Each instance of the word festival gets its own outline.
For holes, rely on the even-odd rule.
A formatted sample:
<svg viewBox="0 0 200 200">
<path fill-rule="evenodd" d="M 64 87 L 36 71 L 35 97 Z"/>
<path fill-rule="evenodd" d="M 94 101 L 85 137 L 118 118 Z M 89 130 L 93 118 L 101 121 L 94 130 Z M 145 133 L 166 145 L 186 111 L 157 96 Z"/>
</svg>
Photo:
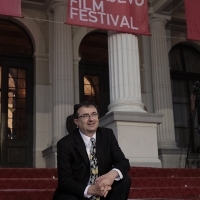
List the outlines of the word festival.
<svg viewBox="0 0 200 200">
<path fill-rule="evenodd" d="M 100 24 L 103 28 L 103 26 L 106 28 L 111 27 L 115 27 L 124 28 L 132 30 L 137 30 L 139 29 L 135 23 L 134 25 L 134 18 L 130 13 L 130 5 L 132 8 L 132 6 L 140 8 L 140 7 L 144 6 L 145 2 L 145 0 L 72 0 L 70 1 L 69 16 L 69 20 L 70 20 L 80 21 L 80 23 L 85 24 L 89 23 L 91 27 L 92 25 L 90 24 Z M 128 12 L 125 11 L 128 10 Z"/>
</svg>

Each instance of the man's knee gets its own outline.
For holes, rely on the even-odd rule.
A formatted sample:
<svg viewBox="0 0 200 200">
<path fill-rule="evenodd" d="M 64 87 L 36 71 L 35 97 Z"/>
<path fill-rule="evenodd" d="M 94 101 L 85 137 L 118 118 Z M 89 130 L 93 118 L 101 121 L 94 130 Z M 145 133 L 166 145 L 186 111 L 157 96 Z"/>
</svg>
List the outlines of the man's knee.
<svg viewBox="0 0 200 200">
<path fill-rule="evenodd" d="M 131 178 L 128 173 L 127 175 L 123 177 L 123 179 L 119 181 L 121 185 L 125 186 L 130 187 L 131 183 Z"/>
<path fill-rule="evenodd" d="M 129 175 L 128 174 L 124 176 L 123 179 L 122 179 L 118 181 L 114 181 L 114 183 L 113 183 L 111 191 L 109 192 L 107 198 L 105 199 L 114 200 L 125 200 L 125 199 L 127 200 L 130 188 L 131 183 L 131 179 Z"/>
<path fill-rule="evenodd" d="M 132 180 L 129 174 L 127 174 L 126 178 L 127 176 L 127 181 L 130 186 L 132 181 Z"/>
<path fill-rule="evenodd" d="M 127 173 L 127 175 L 123 177 L 124 178 L 118 181 L 114 181 L 114 184 L 112 186 L 112 190 L 114 190 L 115 191 L 120 189 L 120 190 L 124 189 L 125 190 L 129 190 L 131 183 L 131 179 L 129 175 Z"/>
</svg>

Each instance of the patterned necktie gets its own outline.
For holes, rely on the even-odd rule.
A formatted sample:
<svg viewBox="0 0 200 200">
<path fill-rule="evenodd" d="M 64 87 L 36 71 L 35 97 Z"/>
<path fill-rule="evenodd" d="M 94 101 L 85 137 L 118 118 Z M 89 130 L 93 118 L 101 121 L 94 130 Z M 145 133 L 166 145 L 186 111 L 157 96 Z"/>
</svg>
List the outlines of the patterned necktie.
<svg viewBox="0 0 200 200">
<path fill-rule="evenodd" d="M 90 158 L 90 165 L 91 171 L 90 180 L 90 184 L 93 185 L 95 184 L 95 181 L 98 176 L 98 168 L 96 154 L 96 148 L 95 139 L 93 138 L 89 139 L 91 140 Z M 99 200 L 100 198 L 101 197 L 93 196 L 89 199 L 94 200 Z"/>
</svg>

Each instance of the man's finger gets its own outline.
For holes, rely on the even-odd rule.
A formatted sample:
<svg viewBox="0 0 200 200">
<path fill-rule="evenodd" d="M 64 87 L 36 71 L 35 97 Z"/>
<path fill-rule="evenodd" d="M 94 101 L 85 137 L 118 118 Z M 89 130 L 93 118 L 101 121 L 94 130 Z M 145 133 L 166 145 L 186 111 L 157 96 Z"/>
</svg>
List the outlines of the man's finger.
<svg viewBox="0 0 200 200">
<path fill-rule="evenodd" d="M 104 194 L 103 196 L 106 197 L 108 193 L 111 189 L 111 187 L 110 186 L 106 186 L 104 189 L 103 195 Z"/>
</svg>

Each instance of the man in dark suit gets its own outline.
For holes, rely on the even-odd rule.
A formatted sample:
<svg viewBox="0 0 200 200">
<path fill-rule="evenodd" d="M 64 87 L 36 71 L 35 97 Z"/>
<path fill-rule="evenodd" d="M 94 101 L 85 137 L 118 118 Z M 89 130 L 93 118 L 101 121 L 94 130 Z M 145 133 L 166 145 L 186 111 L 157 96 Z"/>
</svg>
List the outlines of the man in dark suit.
<svg viewBox="0 0 200 200">
<path fill-rule="evenodd" d="M 78 128 L 72 133 L 62 138 L 57 144 L 57 156 L 58 178 L 58 186 L 54 195 L 54 200 L 73 200 L 96 199 L 119 200 L 127 200 L 131 182 L 128 172 L 130 167 L 128 159 L 126 159 L 120 148 L 112 130 L 107 128 L 100 128 L 98 116 L 97 107 L 93 102 L 84 102 L 76 105 L 74 108 L 74 121 Z M 90 183 L 90 159 L 91 138 L 95 138 L 96 144 L 95 150 L 98 165 L 96 170 L 99 176 L 93 184 Z"/>
</svg>

